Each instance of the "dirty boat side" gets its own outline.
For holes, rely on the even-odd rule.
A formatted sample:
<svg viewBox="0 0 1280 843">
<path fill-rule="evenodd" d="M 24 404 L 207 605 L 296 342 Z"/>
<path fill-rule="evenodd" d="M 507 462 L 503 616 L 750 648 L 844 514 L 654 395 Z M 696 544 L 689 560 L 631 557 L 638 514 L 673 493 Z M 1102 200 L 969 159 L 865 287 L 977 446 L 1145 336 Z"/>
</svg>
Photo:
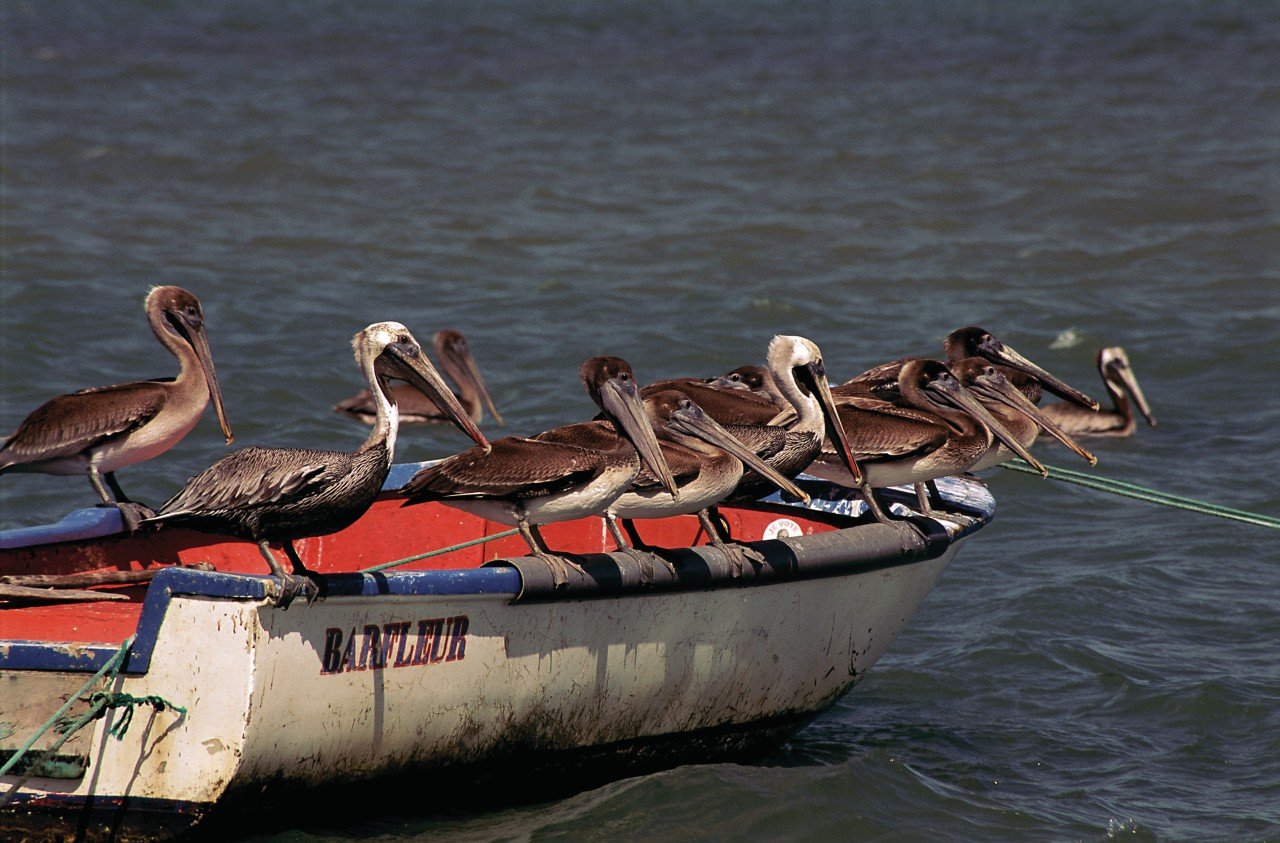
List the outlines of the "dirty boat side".
<svg viewBox="0 0 1280 843">
<path fill-rule="evenodd" d="M 301 543 L 301 555 L 325 575 L 327 598 L 311 606 L 274 607 L 256 546 L 178 530 L 128 538 L 80 521 L 114 517 L 115 511 L 95 510 L 60 528 L 0 534 L 0 573 L 152 568 L 166 561 L 150 584 L 116 588 L 129 599 L 100 603 L 0 608 L 1 761 L 10 756 L 62 702 L 77 695 L 94 672 L 123 652 L 118 672 L 105 678 L 108 691 L 161 702 L 109 708 L 31 770 L 34 753 L 0 779 L 0 799 L 24 778 L 0 813 L 0 830 L 55 836 L 70 828 L 117 839 L 165 836 L 240 798 L 384 777 L 409 770 L 466 776 L 607 761 L 612 773 L 729 756 L 775 746 L 846 693 L 881 655 L 926 595 L 964 538 L 991 518 L 995 506 L 979 480 L 956 478 L 941 482 L 944 496 L 977 520 L 949 533 L 941 522 L 916 517 L 890 526 L 858 520 L 856 494 L 828 483 L 807 482 L 811 506 L 770 501 L 720 510 L 734 535 L 759 555 L 746 563 L 699 541 L 697 521 L 691 515 L 639 524 L 647 542 L 677 549 L 651 554 L 609 552 L 601 520 L 587 519 L 546 530 L 549 543 L 574 553 L 589 573 L 557 591 L 540 559 L 521 556 L 518 536 L 476 544 L 378 573 L 360 569 L 505 532 L 502 527 L 438 505 L 408 506 L 388 492 L 359 523 L 337 534 Z M 398 466 L 387 486 L 392 488 L 417 466 Z M 50 731 L 34 747 L 46 748 L 58 737 Z M 177 567 L 212 562 L 213 572 Z"/>
</svg>

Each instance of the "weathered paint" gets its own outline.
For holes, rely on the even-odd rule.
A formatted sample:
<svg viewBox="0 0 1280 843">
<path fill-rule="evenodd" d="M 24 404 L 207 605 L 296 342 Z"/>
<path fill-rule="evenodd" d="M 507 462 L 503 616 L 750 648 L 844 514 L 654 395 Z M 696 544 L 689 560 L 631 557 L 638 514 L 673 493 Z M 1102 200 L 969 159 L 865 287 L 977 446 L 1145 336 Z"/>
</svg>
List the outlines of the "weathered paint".
<svg viewBox="0 0 1280 843">
<path fill-rule="evenodd" d="M 32 778 L 18 796 L 19 809 L 126 798 L 135 806 L 197 814 L 227 796 L 281 784 L 311 786 L 339 780 L 362 780 L 406 769 L 431 769 L 496 760 L 515 753 L 570 751 L 746 727 L 757 722 L 799 722 L 835 703 L 885 651 L 957 550 L 958 542 L 940 556 L 847 575 L 734 587 L 512 604 L 513 593 L 415 594 L 357 588 L 284 611 L 264 600 L 175 594 L 166 603 L 145 672 L 120 674 L 112 688 L 139 697 L 155 694 L 188 711 L 139 709 L 122 741 L 106 734 L 122 714 L 114 710 L 84 732 L 89 771 L 80 781 Z M 767 513 L 751 522 L 759 532 L 780 520 Z M 0 794 L 15 779 L 0 779 Z"/>
</svg>

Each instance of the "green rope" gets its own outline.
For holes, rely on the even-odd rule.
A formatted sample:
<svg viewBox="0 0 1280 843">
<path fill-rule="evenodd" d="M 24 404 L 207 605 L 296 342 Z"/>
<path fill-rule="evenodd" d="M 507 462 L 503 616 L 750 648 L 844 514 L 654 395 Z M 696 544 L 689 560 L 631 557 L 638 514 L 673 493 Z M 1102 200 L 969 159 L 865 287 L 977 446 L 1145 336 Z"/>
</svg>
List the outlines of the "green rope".
<svg viewBox="0 0 1280 843">
<path fill-rule="evenodd" d="M 462 549 L 479 545 L 503 538 L 518 534 L 519 529 L 513 528 L 509 530 L 420 554 L 407 557 L 397 560 L 368 567 L 360 570 L 359 573 L 372 573 L 407 564 Z"/>
<path fill-rule="evenodd" d="M 172 703 L 158 695 L 148 695 L 138 697 L 122 692 L 96 692 L 89 697 L 90 709 L 93 715 L 88 719 L 95 719 L 104 715 L 108 709 L 124 708 L 122 714 L 107 732 L 122 741 L 132 721 L 136 705 L 150 705 L 158 712 L 170 709 L 183 715 L 187 714 L 187 708 Z M 82 726 L 77 721 L 64 720 L 57 728 L 59 732 L 69 733 Z"/>
<path fill-rule="evenodd" d="M 58 709 L 0 768 L 0 775 L 4 775 L 17 766 L 18 762 L 27 754 L 35 743 L 51 729 L 56 727 L 63 736 L 46 748 L 28 768 L 25 774 L 18 779 L 0 799 L 0 808 L 12 801 L 20 787 L 41 769 L 46 759 L 50 757 L 82 727 L 101 713 L 101 709 L 96 709 L 92 704 L 87 712 L 65 727 L 61 726 L 66 713 L 100 678 L 109 673 L 107 684 L 114 682 L 134 641 L 135 636 L 130 636 L 121 645 L 117 652 Z"/>
<path fill-rule="evenodd" d="M 1152 503 L 1239 521 L 1259 526 L 1280 529 L 1280 518 L 1240 510 L 1183 496 L 1166 493 L 1120 480 L 1088 474 L 1056 466 L 1049 466 L 1049 478 Z M 1040 474 L 1021 459 L 1015 459 L 1000 465 L 1005 469 L 1032 474 Z"/>
</svg>

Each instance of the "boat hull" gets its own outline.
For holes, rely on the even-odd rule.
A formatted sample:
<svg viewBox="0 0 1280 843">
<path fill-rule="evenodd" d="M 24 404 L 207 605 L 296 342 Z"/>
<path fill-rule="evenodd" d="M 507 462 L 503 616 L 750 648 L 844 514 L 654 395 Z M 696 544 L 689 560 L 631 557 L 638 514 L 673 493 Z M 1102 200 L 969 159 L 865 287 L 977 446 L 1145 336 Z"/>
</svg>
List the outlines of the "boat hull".
<svg viewBox="0 0 1280 843">
<path fill-rule="evenodd" d="M 908 529 L 887 544 L 872 524 L 799 535 L 812 528 L 768 510 L 751 514 L 763 530 L 743 571 L 708 547 L 687 548 L 639 578 L 625 575 L 634 558 L 614 553 L 581 558 L 588 572 L 616 566 L 618 578 L 583 577 L 604 586 L 561 595 L 538 592 L 530 557 L 475 570 L 353 574 L 331 578 L 326 600 L 281 610 L 270 602 L 265 577 L 163 569 L 147 593 L 132 655 L 143 654 L 108 682 L 109 690 L 161 702 L 110 709 L 58 752 L 64 764 L 82 763 L 83 774 L 29 775 L 0 816 L 0 830 L 64 840 L 69 823 L 86 837 L 121 839 L 163 837 L 220 807 L 302 792 L 342 783 L 387 781 L 407 773 L 453 781 L 606 768 L 611 776 L 691 760 L 733 757 L 774 746 L 844 695 L 882 655 L 963 543 Z M 0 687 L 44 697 L 72 695 L 114 647 L 53 648 L 42 642 L 11 642 L 0 662 Z M 861 530 L 874 538 L 879 553 L 839 553 Z M 0 794 L 17 779 L 0 777 Z M 111 735 L 131 713 L 126 732 Z"/>
</svg>

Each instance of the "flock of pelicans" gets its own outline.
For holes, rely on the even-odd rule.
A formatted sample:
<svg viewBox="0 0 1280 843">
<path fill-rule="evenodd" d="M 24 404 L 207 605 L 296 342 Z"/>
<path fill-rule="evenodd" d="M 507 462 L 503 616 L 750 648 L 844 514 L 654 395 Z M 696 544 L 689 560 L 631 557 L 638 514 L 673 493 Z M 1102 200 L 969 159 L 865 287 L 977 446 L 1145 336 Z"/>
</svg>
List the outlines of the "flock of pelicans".
<svg viewBox="0 0 1280 843">
<path fill-rule="evenodd" d="M 156 511 L 128 499 L 115 477 L 116 470 L 163 454 L 191 430 L 211 400 L 228 445 L 232 440 L 197 298 L 186 290 L 167 285 L 150 290 L 144 306 L 152 331 L 180 362 L 178 377 L 88 389 L 54 398 L 31 413 L 0 448 L 0 470 L 87 475 L 103 504 L 118 508 L 129 531 L 170 523 L 255 541 L 279 583 L 278 605 L 318 596 L 319 586 L 291 542 L 341 529 L 357 520 L 377 497 L 390 471 L 400 421 L 452 421 L 476 446 L 419 470 L 400 491 L 411 502 L 437 500 L 519 529 L 533 553 L 549 563 L 559 583 L 573 562 L 546 549 L 537 525 L 602 515 L 620 549 L 632 547 L 620 528 L 633 520 L 696 512 L 711 542 L 723 547 L 726 540 L 707 511 L 717 503 L 757 499 L 776 487 L 807 501 L 792 479 L 802 471 L 859 489 L 876 520 L 888 520 L 872 489 L 914 483 L 922 512 L 932 515 L 931 482 L 939 477 L 990 467 L 1017 455 L 1047 474 L 1028 449 L 1042 429 L 1092 464 L 1097 461 L 1072 436 L 1127 436 L 1135 429 L 1131 398 L 1150 425 L 1156 422 L 1121 348 L 1102 349 L 1097 362 L 1115 409 L 1107 410 L 980 328 L 959 328 L 944 340 L 945 361 L 912 357 L 885 363 L 836 386 L 829 385 L 821 350 L 808 338 L 780 335 L 771 339 L 764 366 L 743 366 L 719 378 L 677 378 L 640 387 L 626 360 L 594 356 L 580 366 L 580 380 L 600 412 L 594 419 L 533 435 L 488 441 L 477 425 L 483 410 L 502 423 L 463 336 L 454 330 L 435 334 L 435 355 L 460 391 L 452 392 L 410 332 L 398 322 L 374 323 L 355 335 L 352 348 L 369 388 L 333 408 L 373 424 L 370 435 L 354 453 L 251 447 L 232 452 L 198 474 Z M 281 545 L 293 570 L 287 571 L 270 547 Z M 1065 400 L 1038 408 L 1043 390 Z"/>
</svg>

